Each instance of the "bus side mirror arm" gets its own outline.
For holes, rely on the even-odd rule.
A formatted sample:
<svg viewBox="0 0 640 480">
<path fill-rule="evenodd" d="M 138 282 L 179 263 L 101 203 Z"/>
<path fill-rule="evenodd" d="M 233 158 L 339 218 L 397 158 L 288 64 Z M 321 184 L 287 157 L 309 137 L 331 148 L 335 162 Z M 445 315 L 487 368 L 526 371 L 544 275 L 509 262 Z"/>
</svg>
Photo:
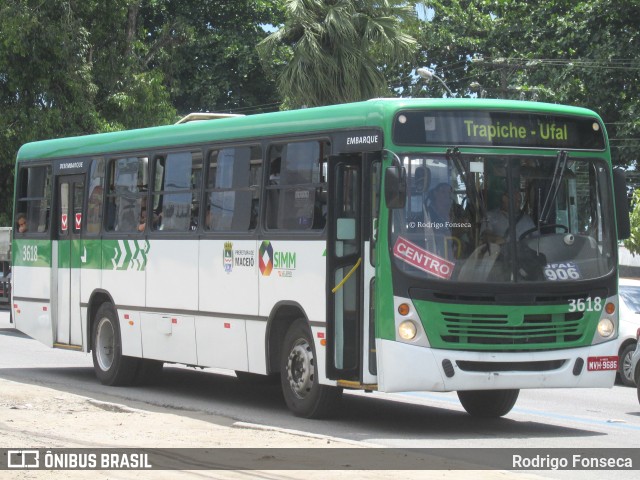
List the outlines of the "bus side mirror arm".
<svg viewBox="0 0 640 480">
<path fill-rule="evenodd" d="M 615 203 L 617 231 L 618 233 L 618 240 L 623 240 L 629 238 L 631 233 L 629 210 L 629 205 L 627 197 L 627 191 L 626 180 L 624 172 L 622 169 L 617 168 L 613 170 L 613 180 Z"/>
<path fill-rule="evenodd" d="M 389 209 L 397 209 L 404 208 L 406 200 L 407 185 L 405 169 L 400 166 L 394 165 L 386 168 L 385 173 L 385 189 L 384 189 L 386 204 Z"/>
</svg>

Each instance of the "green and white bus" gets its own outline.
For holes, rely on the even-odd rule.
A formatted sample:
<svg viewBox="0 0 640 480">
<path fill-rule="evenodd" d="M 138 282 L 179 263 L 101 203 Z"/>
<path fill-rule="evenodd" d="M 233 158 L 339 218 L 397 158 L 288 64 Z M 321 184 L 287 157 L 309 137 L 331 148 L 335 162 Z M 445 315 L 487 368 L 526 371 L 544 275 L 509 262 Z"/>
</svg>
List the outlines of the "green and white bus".
<svg viewBox="0 0 640 480">
<path fill-rule="evenodd" d="M 616 373 L 618 316 L 617 241 L 630 234 L 624 177 L 612 169 L 608 140 L 602 120 L 591 110 L 541 103 L 476 99 L 377 99 L 363 102 L 283 112 L 196 121 L 144 129 L 35 142 L 22 146 L 16 159 L 15 219 L 27 224 L 25 233 L 14 229 L 12 309 L 16 328 L 50 347 L 92 352 L 97 379 L 107 385 L 130 385 L 157 377 L 166 363 L 234 370 L 240 378 L 279 376 L 287 406 L 298 416 L 315 417 L 329 414 L 345 388 L 385 392 L 456 391 L 465 410 L 472 415 L 496 417 L 510 412 L 521 388 L 612 387 Z"/>
</svg>

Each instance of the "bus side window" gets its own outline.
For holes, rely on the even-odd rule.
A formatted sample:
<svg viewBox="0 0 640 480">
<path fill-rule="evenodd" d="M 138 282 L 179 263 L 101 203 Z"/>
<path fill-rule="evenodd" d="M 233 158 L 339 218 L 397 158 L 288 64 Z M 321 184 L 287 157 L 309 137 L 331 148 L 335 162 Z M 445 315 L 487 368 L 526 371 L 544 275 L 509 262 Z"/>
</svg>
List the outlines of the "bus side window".
<svg viewBox="0 0 640 480">
<path fill-rule="evenodd" d="M 102 220 L 103 192 L 104 189 L 105 173 L 104 159 L 98 158 L 91 163 L 89 178 L 89 193 L 87 213 L 87 233 L 99 233 Z"/>
<path fill-rule="evenodd" d="M 267 206 L 265 224 L 268 229 L 272 229 L 276 228 L 276 223 L 278 216 L 278 211 L 280 190 L 278 186 L 280 183 L 280 179 L 282 156 L 286 151 L 286 145 L 274 145 L 269 150 L 269 155 L 268 172 L 269 178 L 266 190 L 266 197 Z"/>
<path fill-rule="evenodd" d="M 139 221 L 143 204 L 147 196 L 148 174 L 148 157 L 131 157 L 111 159 L 108 165 L 110 186 L 107 196 L 107 215 L 105 221 L 107 231 L 114 231 L 130 233 L 138 232 Z"/>
<path fill-rule="evenodd" d="M 210 151 L 207 174 L 205 230 L 212 231 L 233 231 L 240 232 L 252 230 L 256 227 L 259 204 L 260 179 L 262 174 L 262 151 L 260 146 L 239 146 Z"/>
<path fill-rule="evenodd" d="M 276 168 L 280 159 L 280 172 L 276 182 L 274 172 L 270 172 L 270 184 L 267 188 L 267 228 L 272 229 L 295 230 L 322 230 L 326 222 L 326 172 L 325 167 L 330 149 L 328 143 L 316 141 L 289 143 L 282 146 L 273 146 L 270 154 L 272 171 Z"/>
<path fill-rule="evenodd" d="M 202 153 L 199 151 L 172 152 L 164 156 L 156 157 L 154 161 L 154 177 L 152 199 L 152 213 L 148 216 L 152 221 L 151 229 L 172 232 L 183 232 L 197 229 L 199 210 L 198 202 L 202 165 Z"/>
<path fill-rule="evenodd" d="M 252 155 L 252 159 L 250 163 L 250 186 L 252 195 L 251 204 L 251 209 L 249 230 L 253 230 L 257 227 L 260 208 L 260 188 L 262 177 L 262 157 L 261 148 L 257 148 L 256 156 Z"/>
<path fill-rule="evenodd" d="M 50 166 L 33 166 L 35 167 L 21 168 L 18 187 L 19 191 L 18 200 L 16 208 L 16 219 L 25 219 L 21 222 L 25 224 L 21 229 L 17 224 L 15 230 L 18 233 L 43 233 L 48 231 L 50 218 L 51 196 L 51 170 Z"/>
</svg>

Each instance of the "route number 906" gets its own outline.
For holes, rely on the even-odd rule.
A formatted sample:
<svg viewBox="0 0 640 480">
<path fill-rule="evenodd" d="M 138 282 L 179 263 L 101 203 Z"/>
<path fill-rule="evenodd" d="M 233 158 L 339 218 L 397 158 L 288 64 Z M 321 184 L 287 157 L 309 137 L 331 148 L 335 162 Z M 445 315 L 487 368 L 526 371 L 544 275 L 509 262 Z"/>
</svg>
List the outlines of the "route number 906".
<svg viewBox="0 0 640 480">
<path fill-rule="evenodd" d="M 544 269 L 544 273 L 547 280 L 552 281 L 562 281 L 579 280 L 581 276 L 578 266 L 575 262 L 568 262 L 562 263 L 547 264 Z"/>
</svg>

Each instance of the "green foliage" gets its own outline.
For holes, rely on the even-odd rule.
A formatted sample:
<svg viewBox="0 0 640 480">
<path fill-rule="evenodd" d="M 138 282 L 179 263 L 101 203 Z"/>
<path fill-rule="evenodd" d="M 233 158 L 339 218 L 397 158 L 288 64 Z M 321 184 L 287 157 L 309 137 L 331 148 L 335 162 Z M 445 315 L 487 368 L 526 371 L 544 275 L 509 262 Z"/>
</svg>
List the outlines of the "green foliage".
<svg viewBox="0 0 640 480">
<path fill-rule="evenodd" d="M 640 2 L 613 2 L 607 0 L 431 0 L 424 2 L 433 16 L 415 33 L 421 47 L 419 64 L 431 66 L 459 96 L 485 95 L 491 98 L 519 98 L 589 107 L 598 112 L 606 123 L 611 141 L 614 164 L 627 165 L 635 162 L 640 141 L 640 72 L 637 53 L 640 49 Z M 440 87 L 434 83 L 426 88 L 427 93 Z M 414 92 L 410 83 L 404 85 L 405 91 Z M 412 77 L 399 75 L 411 82 Z"/>
<path fill-rule="evenodd" d="M 633 207 L 630 215 L 631 231 L 631 236 L 623 241 L 624 245 L 633 255 L 640 254 L 640 189 L 636 189 L 633 193 L 632 203 Z"/>
<path fill-rule="evenodd" d="M 211 110 L 220 111 L 264 105 L 272 109 L 280 103 L 273 81 L 266 81 L 254 46 L 267 35 L 262 25 L 280 23 L 282 6 L 279 0 L 112 0 L 108 1 L 92 0 L 0 0 L 0 224 L 9 224 L 12 210 L 14 161 L 20 144 L 36 140 L 174 123 L 180 113 Z"/>
<path fill-rule="evenodd" d="M 386 63 L 402 61 L 411 57 L 416 45 L 415 40 L 402 30 L 402 22 L 416 17 L 412 2 L 347 0 L 336 1 L 318 0 L 286 0 L 286 19 L 283 25 L 257 46 L 264 64 L 274 68 L 268 72 L 276 75 L 280 92 L 288 107 L 317 106 L 369 99 L 384 94 L 389 89 L 385 77 L 380 67 Z"/>
<path fill-rule="evenodd" d="M 90 65 L 87 61 L 88 39 L 87 29 L 76 19 L 70 2 L 45 2 L 6 0 L 0 3 L 0 212 L 4 222 L 11 216 L 12 208 L 14 162 L 18 147 L 25 142 L 43 138 L 77 134 L 94 131 L 97 125 L 96 112 L 93 106 L 95 88 L 90 73 Z"/>
<path fill-rule="evenodd" d="M 474 8 L 474 1 L 424 1 L 426 20 L 417 25 L 410 23 L 410 33 L 418 40 L 419 46 L 418 56 L 413 64 L 401 66 L 396 74 L 399 82 L 395 87 L 405 96 L 442 96 L 445 91 L 440 83 L 434 81 L 427 84 L 412 73 L 416 67 L 424 66 L 434 69 L 436 74 L 445 81 L 448 87 L 460 97 L 473 94 L 470 84 L 474 81 L 474 70 L 476 66 L 472 61 L 472 55 L 479 53 L 483 53 L 491 44 L 488 38 L 494 28 L 494 16 L 479 5 Z"/>
<path fill-rule="evenodd" d="M 160 43 L 169 36 L 159 25 L 173 25 L 183 33 L 170 51 L 166 49 L 150 58 L 149 65 L 162 71 L 174 105 L 181 114 L 197 111 L 215 111 L 256 112 L 276 109 L 280 102 L 274 82 L 267 79 L 254 46 L 267 36 L 264 26 L 281 22 L 283 18 L 283 2 L 276 0 L 200 0 L 176 1 L 162 2 L 162 8 L 156 8 L 154 15 L 144 14 L 144 30 L 155 42 Z"/>
</svg>

